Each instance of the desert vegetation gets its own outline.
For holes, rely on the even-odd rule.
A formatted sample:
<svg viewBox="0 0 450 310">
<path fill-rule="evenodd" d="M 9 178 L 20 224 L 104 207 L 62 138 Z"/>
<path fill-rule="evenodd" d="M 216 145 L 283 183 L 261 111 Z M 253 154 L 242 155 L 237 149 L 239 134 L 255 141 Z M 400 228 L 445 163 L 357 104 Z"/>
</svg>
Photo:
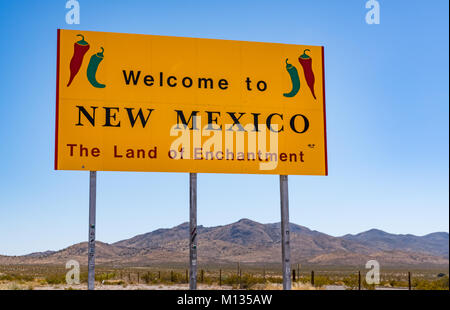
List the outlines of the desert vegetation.
<svg viewBox="0 0 450 310">
<path fill-rule="evenodd" d="M 411 282 L 409 282 L 408 271 L 399 269 L 391 269 L 382 271 L 379 285 L 370 285 L 365 282 L 365 271 L 361 270 L 360 284 L 359 281 L 358 272 L 348 268 L 326 268 L 322 267 L 314 269 L 314 276 L 312 268 L 304 269 L 296 269 L 296 275 L 292 288 L 300 290 L 323 289 L 345 289 L 349 290 L 368 289 L 408 289 L 410 284 L 413 290 L 449 290 L 448 270 L 440 270 L 428 269 L 411 271 Z M 96 270 L 96 286 L 100 289 L 188 289 L 188 270 L 180 266 L 173 267 L 167 266 L 138 267 L 98 266 Z M 201 266 L 198 270 L 198 289 L 233 289 L 252 290 L 257 289 L 274 290 L 282 288 L 282 276 L 279 269 L 272 266 L 268 267 L 240 266 L 240 269 L 230 266 Z M 8 290 L 59 289 L 85 289 L 87 281 L 87 267 L 81 267 L 80 276 L 80 285 L 67 285 L 66 280 L 66 274 L 68 270 L 60 266 L 38 265 L 2 265 L 0 269 L 0 289 Z"/>
</svg>

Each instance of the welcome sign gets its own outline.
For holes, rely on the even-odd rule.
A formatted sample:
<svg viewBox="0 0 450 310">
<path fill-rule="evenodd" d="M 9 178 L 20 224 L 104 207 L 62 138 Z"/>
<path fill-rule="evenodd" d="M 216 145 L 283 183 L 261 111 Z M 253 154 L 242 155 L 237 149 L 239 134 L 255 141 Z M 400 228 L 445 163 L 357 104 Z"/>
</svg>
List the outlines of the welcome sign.
<svg viewBox="0 0 450 310">
<path fill-rule="evenodd" d="M 324 67 L 324 47 L 251 42 L 68 30 L 58 30 L 56 116 L 55 170 L 184 172 L 199 173 L 247 173 L 293 175 L 327 175 Z"/>
</svg>

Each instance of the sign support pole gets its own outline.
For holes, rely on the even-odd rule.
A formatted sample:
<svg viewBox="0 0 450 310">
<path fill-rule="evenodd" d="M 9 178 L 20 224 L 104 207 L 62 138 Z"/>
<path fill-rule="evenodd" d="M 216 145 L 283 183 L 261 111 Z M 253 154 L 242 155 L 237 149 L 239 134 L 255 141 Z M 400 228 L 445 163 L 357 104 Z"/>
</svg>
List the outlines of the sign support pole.
<svg viewBox="0 0 450 310">
<path fill-rule="evenodd" d="M 95 278 L 95 233 L 96 211 L 96 183 L 97 175 L 96 171 L 90 171 L 90 177 L 89 200 L 89 227 L 88 250 L 88 290 L 94 290 Z"/>
<path fill-rule="evenodd" d="M 191 290 L 197 290 L 197 173 L 190 173 L 190 223 L 189 227 L 190 231 L 189 236 L 189 251 L 190 255 L 189 288 Z"/>
<path fill-rule="evenodd" d="M 288 189 L 288 175 L 280 175 L 280 189 L 281 211 L 281 230 L 282 252 L 282 257 L 283 279 L 283 290 L 291 290 L 291 273 L 290 250 L 290 242 L 289 219 L 289 212 Z"/>
</svg>

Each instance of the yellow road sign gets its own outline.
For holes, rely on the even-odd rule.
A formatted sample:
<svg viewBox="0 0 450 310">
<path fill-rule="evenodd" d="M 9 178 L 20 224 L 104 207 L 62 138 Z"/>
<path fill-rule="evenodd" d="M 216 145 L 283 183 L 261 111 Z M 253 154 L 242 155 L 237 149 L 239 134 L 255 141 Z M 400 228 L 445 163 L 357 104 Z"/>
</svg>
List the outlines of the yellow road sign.
<svg viewBox="0 0 450 310">
<path fill-rule="evenodd" d="M 324 73 L 324 47 L 296 45 L 144 35 L 68 30 L 58 30 L 56 126 L 55 170 L 192 172 L 199 173 L 242 173 L 298 175 L 327 175 Z"/>
</svg>

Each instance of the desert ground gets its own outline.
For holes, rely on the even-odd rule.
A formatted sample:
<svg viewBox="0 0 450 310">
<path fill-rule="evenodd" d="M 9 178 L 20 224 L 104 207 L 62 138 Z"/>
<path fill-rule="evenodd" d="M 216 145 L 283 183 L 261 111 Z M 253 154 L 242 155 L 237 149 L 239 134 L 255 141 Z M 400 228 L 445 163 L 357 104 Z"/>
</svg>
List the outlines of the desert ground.
<svg viewBox="0 0 450 310">
<path fill-rule="evenodd" d="M 295 270 L 296 276 L 291 288 L 295 290 L 390 290 L 394 289 L 399 290 L 411 289 L 416 290 L 449 290 L 448 269 L 421 269 L 411 270 L 399 268 L 392 268 L 380 271 L 380 284 L 375 285 L 366 283 L 366 270 L 352 270 L 348 267 L 318 268 L 309 267 Z M 187 269 L 151 266 L 153 267 L 121 267 L 101 266 L 96 268 L 96 279 L 95 288 L 99 290 L 184 290 L 188 289 Z M 69 276 L 69 281 L 74 281 L 67 284 L 67 270 L 60 266 L 36 265 L 0 265 L 0 290 L 87 290 L 87 270 L 85 266 L 81 267 L 78 285 L 73 276 Z M 240 265 L 239 270 L 230 267 L 221 269 L 211 266 L 198 269 L 198 290 L 282 290 L 282 278 L 280 270 L 274 267 L 268 268 Z"/>
</svg>

